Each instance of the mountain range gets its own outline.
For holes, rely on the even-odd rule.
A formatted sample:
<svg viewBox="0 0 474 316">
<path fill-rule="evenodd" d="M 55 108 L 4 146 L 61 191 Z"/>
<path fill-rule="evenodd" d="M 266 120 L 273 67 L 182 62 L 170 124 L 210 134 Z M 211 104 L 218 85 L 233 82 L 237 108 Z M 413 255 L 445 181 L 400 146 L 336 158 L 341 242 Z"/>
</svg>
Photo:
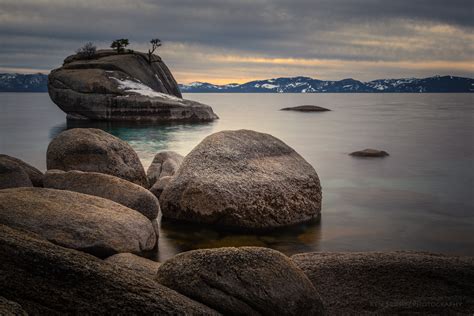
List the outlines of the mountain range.
<svg viewBox="0 0 474 316">
<path fill-rule="evenodd" d="M 219 85 L 203 82 L 194 82 L 190 84 L 180 84 L 179 87 L 183 93 L 382 93 L 425 93 L 458 92 L 474 92 L 474 79 L 451 76 L 437 76 L 419 79 L 415 78 L 391 79 L 382 79 L 364 82 L 353 79 L 346 79 L 335 81 L 321 80 L 300 76 L 298 77 L 287 77 L 263 80 L 258 80 L 240 84 L 234 83 Z M 0 75 L 0 92 L 47 92 L 47 75 L 39 73 L 37 74 L 16 74 L 4 73 Z"/>
</svg>

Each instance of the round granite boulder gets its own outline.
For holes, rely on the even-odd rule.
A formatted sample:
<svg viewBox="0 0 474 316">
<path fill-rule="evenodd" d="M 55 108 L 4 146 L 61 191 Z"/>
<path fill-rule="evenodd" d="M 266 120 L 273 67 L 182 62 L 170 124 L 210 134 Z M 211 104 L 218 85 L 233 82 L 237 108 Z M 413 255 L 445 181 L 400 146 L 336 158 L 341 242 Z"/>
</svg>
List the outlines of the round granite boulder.
<svg viewBox="0 0 474 316">
<path fill-rule="evenodd" d="M 141 186 L 117 177 L 105 174 L 93 172 L 84 172 L 75 170 L 66 172 L 53 169 L 46 172 L 44 176 L 44 187 L 53 189 L 66 190 L 97 196 L 114 201 L 135 210 L 139 212 L 152 221 L 157 217 L 160 210 L 158 199 L 149 191 Z"/>
<path fill-rule="evenodd" d="M 160 178 L 155 182 L 155 184 L 150 188 L 150 192 L 156 196 L 158 198 L 160 198 L 161 194 L 169 183 L 171 182 L 172 178 L 172 176 L 165 176 Z"/>
<path fill-rule="evenodd" d="M 148 183 L 144 169 L 137 154 L 129 144 L 122 140 L 106 132 L 99 129 L 89 128 L 76 128 L 62 132 L 52 140 L 47 149 L 47 169 L 57 169 L 66 171 L 75 170 L 90 172 L 97 172 L 112 175 L 121 178 L 148 188 Z"/>
<path fill-rule="evenodd" d="M 291 148 L 280 140 L 268 134 L 247 130 L 217 132 L 207 137 L 186 156 L 177 172 L 161 194 L 160 199 L 163 217 L 247 229 L 268 229 L 295 224 L 319 218 L 322 198 L 320 182 L 317 174 L 313 167 Z"/>
<path fill-rule="evenodd" d="M 33 185 L 28 175 L 24 169 L 16 163 L 12 161 L 0 158 L 0 189 L 20 187 L 32 187 Z"/>
<path fill-rule="evenodd" d="M 156 243 L 156 235 L 151 221 L 138 212 L 115 202 L 95 196 L 69 191 L 41 188 L 15 188 L 0 190 L 0 223 L 8 226 L 33 232 L 58 245 L 90 253 L 99 257 L 105 257 L 118 253 L 125 252 L 138 253 L 153 249 Z"/>
<path fill-rule="evenodd" d="M 250 247 L 224 248 L 196 250 L 179 254 L 163 263 L 158 269 L 156 278 L 157 282 L 206 305 L 226 315 L 323 315 L 324 311 L 319 295 L 309 280 L 300 269 L 296 267 L 290 259 L 279 252 L 268 248 Z"/>
<path fill-rule="evenodd" d="M 181 155 L 173 151 L 163 151 L 156 154 L 154 158 L 147 171 L 147 177 L 151 187 L 157 182 L 158 178 L 159 179 L 166 176 L 172 176 L 175 174 L 182 162 L 184 157 Z"/>
<path fill-rule="evenodd" d="M 161 264 L 158 262 L 142 257 L 129 253 L 121 253 L 109 257 L 105 259 L 105 262 L 114 265 L 139 273 L 149 278 L 154 279 L 156 275 L 158 269 Z"/>
<path fill-rule="evenodd" d="M 17 158 L 10 156 L 2 154 L 0 154 L 0 166 L 3 162 L 8 161 L 16 164 L 26 172 L 32 183 L 34 187 L 42 187 L 42 182 L 43 174 L 41 171 L 25 162 Z"/>
</svg>

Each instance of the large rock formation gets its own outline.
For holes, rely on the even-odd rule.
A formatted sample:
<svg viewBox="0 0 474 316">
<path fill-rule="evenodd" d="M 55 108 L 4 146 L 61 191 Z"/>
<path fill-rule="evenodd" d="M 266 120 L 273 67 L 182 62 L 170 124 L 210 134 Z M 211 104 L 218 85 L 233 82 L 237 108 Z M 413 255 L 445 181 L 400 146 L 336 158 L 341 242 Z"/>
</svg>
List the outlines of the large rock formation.
<svg viewBox="0 0 474 316">
<path fill-rule="evenodd" d="M 171 288 L 226 315 L 320 315 L 324 313 L 322 304 L 317 292 L 311 283 L 301 270 L 297 268 L 289 258 L 278 252 L 267 248 L 248 247 L 240 248 L 223 248 L 198 250 L 182 253 L 168 260 L 159 267 L 156 279 L 159 283 Z"/>
<path fill-rule="evenodd" d="M 0 165 L 5 162 L 8 162 L 13 163 L 17 165 L 26 172 L 34 187 L 40 187 L 42 186 L 42 182 L 43 174 L 41 171 L 25 162 L 17 158 L 10 156 L 2 154 L 0 154 Z"/>
<path fill-rule="evenodd" d="M 170 218 L 233 227 L 255 229 L 266 229 L 299 223 L 320 217 L 321 204 L 321 188 L 318 176 L 312 166 L 291 148 L 280 140 L 270 135 L 247 130 L 217 132 L 207 137 L 186 156 L 182 164 L 160 196 L 160 202 L 163 216 Z"/>
<path fill-rule="evenodd" d="M 62 190 L 68 190 L 101 197 L 114 201 L 135 210 L 139 212 L 151 220 L 156 219 L 160 210 L 158 199 L 149 191 L 141 186 L 120 178 L 105 174 L 93 172 L 84 172 L 75 170 L 66 172 L 52 169 L 46 172 L 44 179 L 44 187 Z"/>
<path fill-rule="evenodd" d="M 137 154 L 129 144 L 122 140 L 99 129 L 87 128 L 77 128 L 62 132 L 52 140 L 47 149 L 47 169 L 57 169 L 66 171 L 75 170 L 104 173 L 121 178 L 148 188 L 148 183 L 144 169 Z"/>
<path fill-rule="evenodd" d="M 474 257 L 465 257 L 447 256 L 427 253 L 397 252 L 335 253 L 320 253 L 316 252 L 295 255 L 290 258 L 306 273 L 320 294 L 329 315 L 410 315 L 418 314 L 441 315 L 474 314 Z"/>
<path fill-rule="evenodd" d="M 90 58 L 85 58 L 78 55 L 73 55 L 66 58 L 62 67 L 52 71 L 48 78 L 48 89 L 51 99 L 72 119 L 83 119 L 117 121 L 125 120 L 140 121 L 210 121 L 218 118 L 209 106 L 193 101 L 182 99 L 178 86 L 171 73 L 160 57 L 153 55 L 151 63 L 145 53 L 127 51 L 120 54 L 111 50 L 101 50 Z"/>
<path fill-rule="evenodd" d="M 55 245 L 36 236 L 28 233 L 0 225 L 0 293 L 8 300 L 16 302 L 30 315 L 216 315 L 215 311 L 176 292 L 140 275 L 104 262 L 87 254 Z M 21 312 L 20 306 L 16 306 L 16 311 Z"/>
<path fill-rule="evenodd" d="M 75 192 L 41 188 L 15 188 L 0 190 L 0 223 L 16 228 L 27 230 L 36 233 L 50 241 L 62 246 L 87 252 L 99 257 L 106 257 L 116 253 L 125 252 L 138 253 L 155 248 L 156 236 L 151 222 L 140 213 L 115 202 L 98 197 Z"/>
</svg>

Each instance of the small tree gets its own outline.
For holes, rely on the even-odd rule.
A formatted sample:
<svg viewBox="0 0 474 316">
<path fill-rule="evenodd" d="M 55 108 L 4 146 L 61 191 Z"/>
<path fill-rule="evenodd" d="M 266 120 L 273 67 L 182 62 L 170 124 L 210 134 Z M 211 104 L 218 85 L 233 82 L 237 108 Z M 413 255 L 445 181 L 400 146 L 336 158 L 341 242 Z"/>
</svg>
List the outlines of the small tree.
<svg viewBox="0 0 474 316">
<path fill-rule="evenodd" d="M 86 58 L 88 59 L 93 58 L 96 52 L 96 46 L 94 46 L 92 42 L 87 42 L 85 45 L 80 48 L 76 50 L 76 54 L 80 56 L 82 58 Z"/>
<path fill-rule="evenodd" d="M 123 52 L 125 47 L 129 45 L 129 40 L 127 39 L 117 39 L 112 42 L 111 47 L 112 48 L 117 50 L 117 53 L 121 53 Z"/>
<path fill-rule="evenodd" d="M 152 48 L 148 50 L 148 60 L 151 65 L 152 62 L 152 56 L 154 52 L 158 47 L 162 46 L 161 40 L 157 38 L 155 39 L 153 39 L 149 42 L 152 44 Z"/>
</svg>

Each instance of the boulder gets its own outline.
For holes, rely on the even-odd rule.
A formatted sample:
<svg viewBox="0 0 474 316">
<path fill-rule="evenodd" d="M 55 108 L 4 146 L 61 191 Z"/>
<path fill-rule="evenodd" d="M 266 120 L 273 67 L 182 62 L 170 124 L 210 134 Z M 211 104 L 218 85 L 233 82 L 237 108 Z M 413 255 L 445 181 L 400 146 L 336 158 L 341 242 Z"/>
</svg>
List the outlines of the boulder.
<svg viewBox="0 0 474 316">
<path fill-rule="evenodd" d="M 101 50 L 89 58 L 85 58 L 78 54 L 67 57 L 61 67 L 52 71 L 48 77 L 48 91 L 51 98 L 71 119 L 80 119 L 114 121 L 211 121 L 217 118 L 211 107 L 194 101 L 182 99 L 178 85 L 167 67 L 159 56 L 153 55 L 150 62 L 147 54 L 129 51 L 119 54 L 115 51 L 109 50 Z"/>
<path fill-rule="evenodd" d="M 99 257 L 106 257 L 117 253 L 126 252 L 139 253 L 143 251 L 150 250 L 155 247 L 156 237 L 152 223 L 144 216 L 138 212 L 112 201 L 98 197 L 70 191 L 41 188 L 16 188 L 0 190 L 0 223 L 8 226 L 33 232 L 58 245 L 87 252 Z"/>
<path fill-rule="evenodd" d="M 323 107 L 312 105 L 301 105 L 303 106 L 288 107 L 280 109 L 283 111 L 289 111 L 308 112 L 319 112 L 330 111 L 332 110 Z"/>
<path fill-rule="evenodd" d="M 142 274 L 147 277 L 153 279 L 155 278 L 158 269 L 161 264 L 158 262 L 148 259 L 129 253 L 121 253 L 109 257 L 105 259 L 105 262 Z"/>
<path fill-rule="evenodd" d="M 0 154 L 0 165 L 5 161 L 9 161 L 15 163 L 27 173 L 34 187 L 42 187 L 42 183 L 43 173 L 39 170 L 36 168 L 17 158 L 10 156 L 2 154 Z"/>
<path fill-rule="evenodd" d="M 349 154 L 349 155 L 357 157 L 385 157 L 390 155 L 386 152 L 386 151 L 374 149 L 363 149 L 365 150 L 356 151 Z"/>
<path fill-rule="evenodd" d="M 181 164 L 184 157 L 181 155 L 173 151 L 163 151 L 156 154 L 152 162 L 147 171 L 147 177 L 150 185 L 153 186 L 157 180 L 165 176 L 173 176 L 176 172 Z"/>
<path fill-rule="evenodd" d="M 28 315 L 25 310 L 21 307 L 21 305 L 15 302 L 8 300 L 0 295 L 0 315 L 5 316 L 26 316 Z"/>
<path fill-rule="evenodd" d="M 53 169 L 46 172 L 44 179 L 44 187 L 47 188 L 72 191 L 97 196 L 114 201 L 139 212 L 152 221 L 157 217 L 160 210 L 158 199 L 149 191 L 141 186 L 117 177 L 105 174 L 93 172 L 71 171 L 66 172 Z"/>
<path fill-rule="evenodd" d="M 57 169 L 66 171 L 75 170 L 104 173 L 121 178 L 148 188 L 148 183 L 144 169 L 137 154 L 129 144 L 122 140 L 99 129 L 89 128 L 75 128 L 61 133 L 52 140 L 47 149 L 47 169 Z"/>
<path fill-rule="evenodd" d="M 150 189 L 150 192 L 156 196 L 158 199 L 161 195 L 161 194 L 166 187 L 171 181 L 172 180 L 172 176 L 165 176 L 163 177 L 158 179 L 155 183 Z"/>
<path fill-rule="evenodd" d="M 329 315 L 387 315 L 428 314 L 432 315 L 461 314 L 474 314 L 474 257 L 465 257 L 449 256 L 419 252 L 383 252 L 349 253 L 320 253 L 316 252 L 295 255 L 290 258 L 302 269 L 313 283 L 320 294 Z"/>
<path fill-rule="evenodd" d="M 278 252 L 268 248 L 248 247 L 241 248 L 224 248 L 195 250 L 179 254 L 163 263 L 159 268 L 156 278 L 157 282 L 171 288 L 224 314 L 236 315 L 323 315 L 323 307 L 318 294 L 303 272 L 294 265 L 289 258 Z"/>
<path fill-rule="evenodd" d="M 16 163 L 9 160 L 1 159 L 0 157 L 0 189 L 22 187 L 32 187 L 33 185 L 28 175 L 23 168 Z"/>
<path fill-rule="evenodd" d="M 261 230 L 295 224 L 319 218 L 321 207 L 321 188 L 318 176 L 313 167 L 291 148 L 280 140 L 270 135 L 248 130 L 222 131 L 208 136 L 185 157 L 180 167 L 160 196 L 160 203 L 164 217 L 182 220 L 213 224 L 230 227 Z"/>
<path fill-rule="evenodd" d="M 0 224 L 0 282 L 1 295 L 20 304 L 27 313 L 33 315 L 198 315 L 216 315 L 215 311 L 180 294 L 138 274 L 109 264 L 87 254 L 55 245 L 32 234 L 10 228 Z"/>
</svg>

